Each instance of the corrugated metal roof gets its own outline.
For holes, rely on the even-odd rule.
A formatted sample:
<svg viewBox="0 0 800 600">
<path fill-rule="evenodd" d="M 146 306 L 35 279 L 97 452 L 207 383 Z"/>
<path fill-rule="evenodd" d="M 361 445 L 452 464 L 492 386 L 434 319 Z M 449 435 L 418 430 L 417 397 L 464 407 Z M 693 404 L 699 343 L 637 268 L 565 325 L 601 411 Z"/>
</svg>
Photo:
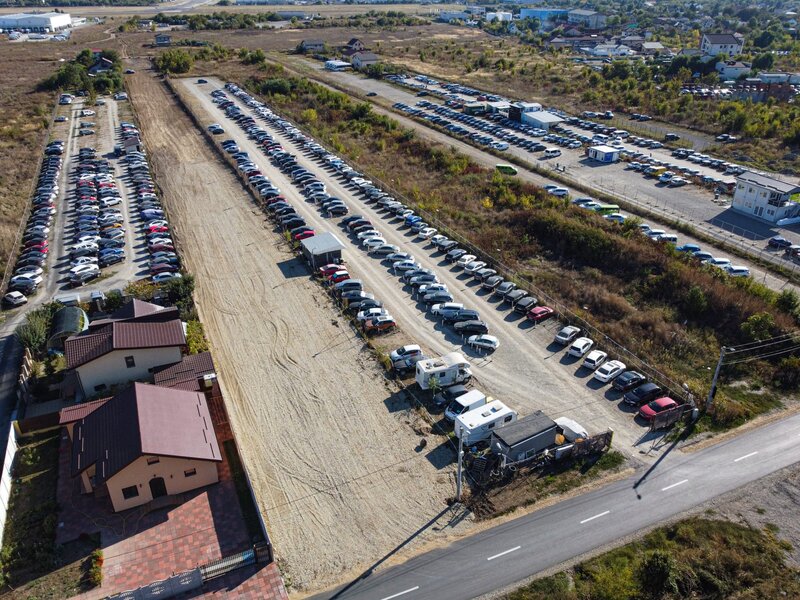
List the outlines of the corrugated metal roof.
<svg viewBox="0 0 800 600">
<path fill-rule="evenodd" d="M 114 350 L 124 349 L 150 348 L 176 346 L 182 346 L 186 344 L 186 340 L 182 322 L 178 319 L 164 322 L 146 322 L 130 321 L 114 322 L 95 330 L 91 330 L 71 337 L 66 340 L 64 346 L 67 368 L 75 368 L 87 363 Z"/>
<path fill-rule="evenodd" d="M 751 171 L 747 171 L 739 175 L 737 179 L 746 182 L 782 193 L 792 193 L 798 190 L 798 185 L 794 183 L 781 181 L 767 175 L 758 173 Z"/>
<path fill-rule="evenodd" d="M 210 352 L 204 352 L 196 355 L 185 356 L 181 362 L 159 368 L 154 371 L 154 381 L 155 385 L 193 391 L 201 391 L 199 380 L 202 376 L 216 373 Z"/>
<path fill-rule="evenodd" d="M 198 460 L 221 461 L 221 456 L 204 394 L 138 383 L 134 384 L 108 401 L 75 424 L 72 443 L 71 474 L 76 476 L 92 465 L 96 465 L 95 474 L 95 485 L 102 484 L 143 455 L 165 456 Z"/>
</svg>

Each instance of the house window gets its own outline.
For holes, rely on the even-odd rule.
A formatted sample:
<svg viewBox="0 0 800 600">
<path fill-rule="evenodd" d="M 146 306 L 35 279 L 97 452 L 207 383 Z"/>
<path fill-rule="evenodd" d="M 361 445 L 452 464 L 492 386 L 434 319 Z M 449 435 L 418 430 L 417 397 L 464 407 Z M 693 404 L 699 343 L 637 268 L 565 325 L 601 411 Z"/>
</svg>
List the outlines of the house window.
<svg viewBox="0 0 800 600">
<path fill-rule="evenodd" d="M 126 366 L 127 368 L 131 368 L 135 367 L 135 361 L 134 356 L 126 356 L 125 359 Z"/>
<path fill-rule="evenodd" d="M 147 460 L 147 464 L 150 465 L 156 464 L 160 462 L 159 458 L 157 457 L 148 457 Z"/>
<path fill-rule="evenodd" d="M 129 499 L 137 497 L 139 494 L 137 486 L 133 485 L 135 486 L 130 486 L 122 489 L 122 494 L 124 499 Z"/>
<path fill-rule="evenodd" d="M 184 473 L 185 477 L 191 477 L 196 475 L 196 468 L 192 468 L 192 469 L 185 470 Z"/>
</svg>

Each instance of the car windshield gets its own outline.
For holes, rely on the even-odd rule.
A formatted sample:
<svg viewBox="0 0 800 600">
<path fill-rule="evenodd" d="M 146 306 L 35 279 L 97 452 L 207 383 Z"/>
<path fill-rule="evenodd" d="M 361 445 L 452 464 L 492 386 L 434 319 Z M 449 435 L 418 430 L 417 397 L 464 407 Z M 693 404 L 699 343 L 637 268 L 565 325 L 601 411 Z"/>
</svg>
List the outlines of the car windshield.
<svg viewBox="0 0 800 600">
<path fill-rule="evenodd" d="M 655 412 L 659 412 L 665 408 L 667 408 L 659 405 L 657 401 L 653 401 L 648 404 L 649 408 Z"/>
</svg>

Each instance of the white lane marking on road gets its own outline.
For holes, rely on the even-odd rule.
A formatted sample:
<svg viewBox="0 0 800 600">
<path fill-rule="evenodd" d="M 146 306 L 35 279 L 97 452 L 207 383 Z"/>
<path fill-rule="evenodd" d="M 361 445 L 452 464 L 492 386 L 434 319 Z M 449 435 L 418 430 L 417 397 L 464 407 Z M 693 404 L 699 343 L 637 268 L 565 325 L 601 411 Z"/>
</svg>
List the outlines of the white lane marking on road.
<svg viewBox="0 0 800 600">
<path fill-rule="evenodd" d="M 420 586 L 416 586 L 414 587 L 406 590 L 386 597 L 381 600 L 390 600 L 414 591 L 418 590 Z"/>
<path fill-rule="evenodd" d="M 738 462 L 758 454 L 758 450 L 750 453 L 733 460 L 735 461 L 732 462 Z"/>
<path fill-rule="evenodd" d="M 490 561 L 510 553 L 520 549 L 521 547 L 522 546 L 517 546 L 515 547 L 507 550 L 492 556 L 488 557 L 487 556 L 487 561 Z"/>
<path fill-rule="evenodd" d="M 610 511 L 606 511 L 602 513 L 601 513 L 580 521 L 580 524 L 584 524 L 588 522 L 606 515 L 610 513 Z"/>
<path fill-rule="evenodd" d="M 678 482 L 670 485 L 662 489 L 661 491 L 666 491 L 679 486 L 683 484 L 688 482 L 688 478 Z"/>
</svg>

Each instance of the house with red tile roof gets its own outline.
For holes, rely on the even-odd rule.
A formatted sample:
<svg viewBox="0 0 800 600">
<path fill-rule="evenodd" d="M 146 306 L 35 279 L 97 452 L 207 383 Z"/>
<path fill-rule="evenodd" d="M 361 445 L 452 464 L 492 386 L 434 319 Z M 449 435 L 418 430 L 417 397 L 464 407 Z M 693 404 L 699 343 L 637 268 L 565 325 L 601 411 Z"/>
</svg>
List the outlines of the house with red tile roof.
<svg viewBox="0 0 800 600">
<path fill-rule="evenodd" d="M 88 330 L 67 338 L 64 343 L 64 352 L 68 369 L 73 369 L 78 383 L 78 396 L 84 398 L 108 392 L 112 386 L 134 381 L 152 381 L 152 374 L 155 368 L 180 362 L 187 343 L 184 325 L 181 321 L 176 308 L 165 308 L 135 300 L 114 313 L 108 318 L 90 323 Z"/>
<path fill-rule="evenodd" d="M 73 423 L 70 475 L 80 478 L 82 493 L 108 496 L 115 512 L 132 508 L 164 496 L 180 494 L 218 482 L 217 465 L 222 459 L 205 396 L 201 393 L 140 383 L 135 383 L 105 402 L 79 405 L 86 414 Z"/>
</svg>

